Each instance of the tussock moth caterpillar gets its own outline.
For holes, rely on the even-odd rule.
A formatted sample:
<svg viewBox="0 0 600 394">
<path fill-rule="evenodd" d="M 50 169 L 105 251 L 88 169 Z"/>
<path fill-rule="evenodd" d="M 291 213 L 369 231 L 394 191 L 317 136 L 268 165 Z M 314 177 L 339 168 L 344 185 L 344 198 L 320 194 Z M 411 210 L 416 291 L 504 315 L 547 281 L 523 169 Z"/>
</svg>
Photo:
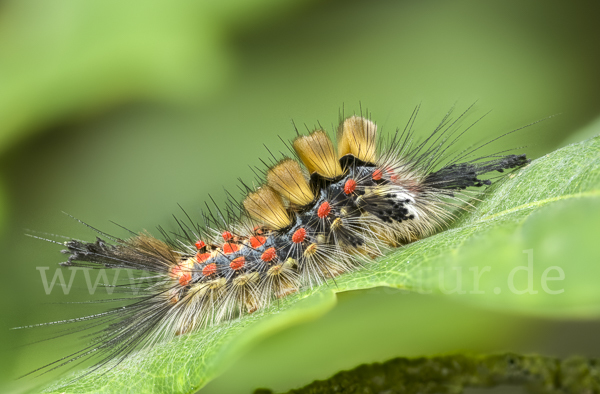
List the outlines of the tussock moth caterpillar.
<svg viewBox="0 0 600 394">
<path fill-rule="evenodd" d="M 431 235 L 443 229 L 454 217 L 454 212 L 468 204 L 468 188 L 490 185 L 491 180 L 479 178 L 484 174 L 522 167 L 529 162 L 525 155 L 504 154 L 477 156 L 479 150 L 493 141 L 457 152 L 451 150 L 460 137 L 475 124 L 462 129 L 459 124 L 471 107 L 454 119 L 450 110 L 430 135 L 422 141 L 416 141 L 413 126 L 420 107 L 416 107 L 405 128 L 399 129 L 387 139 L 378 137 L 376 124 L 368 117 L 359 116 L 341 117 L 335 144 L 321 127 L 305 135 L 298 135 L 290 144 L 291 155 L 272 164 L 263 174 L 264 182 L 258 187 L 242 186 L 246 196 L 241 203 L 230 199 L 224 212 L 216 206 L 203 213 L 204 224 L 200 225 L 188 218 L 178 222 L 180 232 L 172 234 L 162 230 L 162 240 L 143 232 L 122 240 L 101 231 L 95 242 L 72 240 L 62 243 L 69 258 L 62 266 L 96 268 L 121 268 L 135 270 L 142 275 L 142 288 L 129 305 L 99 314 L 49 324 L 77 322 L 81 326 L 70 333 L 92 330 L 87 347 L 32 372 L 51 370 L 75 361 L 94 357 L 98 359 L 94 369 L 123 360 L 140 347 L 254 312 L 277 299 L 359 268 L 389 250 Z"/>
</svg>

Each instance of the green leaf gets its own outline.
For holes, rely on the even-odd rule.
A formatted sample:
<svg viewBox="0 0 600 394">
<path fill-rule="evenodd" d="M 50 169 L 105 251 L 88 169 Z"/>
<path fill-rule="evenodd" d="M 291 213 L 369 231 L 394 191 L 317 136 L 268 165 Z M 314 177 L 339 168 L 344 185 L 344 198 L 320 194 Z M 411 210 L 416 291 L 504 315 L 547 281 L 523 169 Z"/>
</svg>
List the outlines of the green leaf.
<svg viewBox="0 0 600 394">
<path fill-rule="evenodd" d="M 336 278 L 335 284 L 312 289 L 288 297 L 270 307 L 243 318 L 182 337 L 131 357 L 111 370 L 92 373 L 77 382 L 64 386 L 68 381 L 59 382 L 49 390 L 73 392 L 194 392 L 215 377 L 259 340 L 288 327 L 317 318 L 335 306 L 337 292 L 383 286 L 405 289 L 414 292 L 453 293 L 456 300 L 517 313 L 538 314 L 555 318 L 592 318 L 600 316 L 600 288 L 595 282 L 600 270 L 590 256 L 598 256 L 598 247 L 593 238 L 598 233 L 600 220 L 600 154 L 600 138 L 595 138 L 564 148 L 536 160 L 526 167 L 511 174 L 480 196 L 477 207 L 461 217 L 451 228 L 436 235 L 409 245 L 371 263 L 365 269 Z M 532 289 L 537 294 L 515 294 L 528 288 L 530 279 L 527 271 L 530 248 L 533 252 Z M 559 276 L 555 268 L 546 275 L 546 291 L 542 285 L 543 272 L 554 265 L 564 271 L 564 280 L 547 280 Z M 476 283 L 473 267 L 482 275 Z M 561 289 L 561 294 L 551 294 Z"/>
<path fill-rule="evenodd" d="M 382 363 L 364 364 L 352 370 L 341 372 L 326 380 L 314 382 L 302 388 L 289 391 L 288 394 L 328 394 L 334 392 L 339 392 L 338 388 L 343 387 L 345 393 L 377 393 L 381 392 L 433 394 L 446 393 L 460 393 L 466 388 L 488 388 L 503 385 L 520 386 L 524 387 L 523 391 L 541 393 L 552 393 L 559 391 L 571 393 L 594 392 L 598 386 L 597 376 L 598 372 L 593 366 L 597 365 L 597 360 L 577 356 L 564 359 L 534 355 L 525 356 L 511 353 L 488 355 L 456 355 L 427 358 L 396 358 Z"/>
</svg>

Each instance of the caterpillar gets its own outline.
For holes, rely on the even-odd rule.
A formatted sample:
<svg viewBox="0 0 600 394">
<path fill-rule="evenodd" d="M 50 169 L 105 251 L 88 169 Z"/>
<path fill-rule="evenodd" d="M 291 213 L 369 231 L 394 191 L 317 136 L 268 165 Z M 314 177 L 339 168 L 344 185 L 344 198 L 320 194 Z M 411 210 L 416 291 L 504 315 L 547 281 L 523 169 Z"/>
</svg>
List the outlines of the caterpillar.
<svg viewBox="0 0 600 394">
<path fill-rule="evenodd" d="M 497 139 L 462 151 L 452 152 L 451 148 L 477 121 L 463 129 L 459 124 L 471 107 L 454 119 L 450 110 L 430 135 L 420 142 L 416 139 L 413 126 L 420 107 L 416 107 L 406 126 L 386 138 L 378 136 L 376 123 L 367 115 L 341 116 L 334 143 L 325 130 L 318 128 L 305 135 L 298 133 L 289 146 L 291 154 L 275 162 L 262 172 L 262 182 L 257 188 L 241 183 L 245 196 L 241 204 L 230 198 L 226 209 L 214 208 L 204 212 L 202 226 L 191 219 L 177 220 L 180 229 L 172 234 L 159 227 L 163 239 L 155 238 L 146 232 L 132 233 L 130 238 L 122 239 L 100 232 L 94 243 L 72 239 L 63 243 L 68 260 L 60 265 L 70 267 L 130 269 L 140 273 L 140 286 L 128 305 L 90 316 L 55 323 L 77 322 L 81 327 L 68 333 L 93 330 L 86 348 L 36 370 L 51 370 L 77 360 L 99 357 L 93 369 L 120 362 L 141 347 L 255 312 L 276 300 L 305 288 L 316 286 L 365 265 L 387 251 L 429 236 L 447 226 L 461 209 L 470 204 L 469 188 L 491 185 L 491 180 L 482 178 L 483 174 L 508 171 L 530 163 L 525 154 L 496 154 L 477 157 L 477 151 Z"/>
</svg>

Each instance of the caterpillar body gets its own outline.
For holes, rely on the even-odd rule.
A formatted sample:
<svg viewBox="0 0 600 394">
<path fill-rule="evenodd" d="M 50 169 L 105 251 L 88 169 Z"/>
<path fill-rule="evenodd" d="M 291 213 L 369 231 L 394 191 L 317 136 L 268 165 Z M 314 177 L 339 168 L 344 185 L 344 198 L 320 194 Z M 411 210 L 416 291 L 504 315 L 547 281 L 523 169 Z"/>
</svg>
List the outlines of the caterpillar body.
<svg viewBox="0 0 600 394">
<path fill-rule="evenodd" d="M 323 129 L 317 129 L 306 135 L 299 135 L 291 143 L 292 157 L 284 158 L 265 171 L 265 182 L 258 188 L 244 187 L 247 195 L 241 204 L 231 202 L 224 215 L 220 210 L 204 213 L 204 226 L 178 220 L 181 230 L 176 236 L 163 231 L 164 241 L 145 233 L 134 234 L 128 239 L 119 239 L 103 233 L 92 243 L 72 239 L 64 243 L 68 260 L 63 266 L 133 269 L 143 273 L 142 289 L 129 305 L 75 320 L 82 324 L 81 330 L 95 330 L 87 347 L 43 368 L 54 368 L 88 356 L 100 356 L 96 368 L 115 360 L 120 361 L 141 346 L 254 312 L 272 301 L 355 269 L 388 250 L 428 236 L 443 228 L 468 201 L 468 188 L 489 185 L 491 180 L 479 178 L 484 174 L 495 171 L 501 172 L 526 165 L 529 161 L 525 155 L 503 154 L 473 158 L 480 146 L 451 155 L 448 150 L 469 127 L 460 131 L 458 122 L 465 114 L 452 121 L 449 112 L 429 137 L 416 143 L 412 127 L 417 109 L 406 126 L 385 140 L 377 137 L 377 125 L 368 118 L 357 115 L 342 119 L 337 131 L 337 147 Z"/>
</svg>

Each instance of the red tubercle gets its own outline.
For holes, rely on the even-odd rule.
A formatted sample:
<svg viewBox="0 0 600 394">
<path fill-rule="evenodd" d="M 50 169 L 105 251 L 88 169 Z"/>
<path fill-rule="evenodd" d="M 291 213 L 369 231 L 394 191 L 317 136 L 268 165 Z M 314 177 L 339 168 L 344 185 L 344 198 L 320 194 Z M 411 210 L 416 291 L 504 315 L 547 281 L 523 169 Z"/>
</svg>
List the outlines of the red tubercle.
<svg viewBox="0 0 600 394">
<path fill-rule="evenodd" d="M 186 286 L 190 282 L 192 277 L 191 272 L 188 266 L 189 262 L 186 261 L 185 263 L 175 265 L 171 268 L 170 275 L 173 279 L 178 279 L 179 284 L 182 286 Z"/>
<path fill-rule="evenodd" d="M 198 240 L 195 244 L 196 248 L 199 250 L 205 247 L 206 247 L 206 245 L 204 241 L 200 240 Z"/>
<path fill-rule="evenodd" d="M 211 253 L 198 253 L 197 252 L 196 259 L 199 263 L 202 263 L 206 261 L 211 258 Z"/>
<path fill-rule="evenodd" d="M 239 245 L 231 243 L 227 243 L 223 245 L 223 253 L 225 254 L 229 254 L 237 252 L 240 248 Z"/>
<path fill-rule="evenodd" d="M 296 243 L 300 243 L 304 241 L 306 235 L 306 231 L 305 229 L 301 227 L 302 228 L 297 229 L 292 236 L 292 242 Z"/>
<path fill-rule="evenodd" d="M 329 215 L 331 211 L 331 207 L 329 203 L 326 201 L 319 206 L 317 214 L 319 218 L 323 219 Z"/>
<path fill-rule="evenodd" d="M 382 179 L 383 175 L 383 171 L 381 169 L 377 169 L 373 172 L 372 177 L 372 179 L 376 181 L 378 181 Z"/>
<path fill-rule="evenodd" d="M 272 247 L 263 252 L 260 259 L 264 261 L 265 262 L 269 262 L 276 258 L 277 257 L 276 253 L 276 249 L 273 247 Z"/>
<path fill-rule="evenodd" d="M 385 170 L 386 173 L 389 177 L 391 181 L 395 183 L 399 180 L 399 176 L 392 167 L 386 167 Z"/>
<path fill-rule="evenodd" d="M 213 263 L 206 265 L 202 270 L 202 274 L 205 276 L 209 276 L 215 274 L 217 271 L 217 267 L 215 263 Z"/>
<path fill-rule="evenodd" d="M 192 279 L 191 274 L 190 272 L 183 272 L 179 277 L 179 284 L 182 286 L 187 286 L 188 284 L 191 280 Z"/>
<path fill-rule="evenodd" d="M 222 234 L 222 237 L 226 242 L 232 240 L 233 238 L 233 237 L 232 233 L 228 231 L 224 231 Z"/>
<path fill-rule="evenodd" d="M 230 268 L 233 270 L 238 270 L 244 267 L 245 263 L 245 257 L 243 256 L 241 256 L 236 258 L 230 262 Z"/>
<path fill-rule="evenodd" d="M 348 195 L 352 193 L 356 190 L 356 185 L 357 185 L 356 181 L 352 179 L 348 179 L 345 184 L 344 187 L 344 193 Z"/>
<path fill-rule="evenodd" d="M 265 244 L 266 242 L 266 238 L 261 236 L 253 236 L 249 239 L 251 247 L 255 249 Z"/>
<path fill-rule="evenodd" d="M 182 268 L 180 264 L 173 266 L 171 269 L 171 274 L 170 272 L 171 277 L 175 278 L 179 277 Z"/>
</svg>

